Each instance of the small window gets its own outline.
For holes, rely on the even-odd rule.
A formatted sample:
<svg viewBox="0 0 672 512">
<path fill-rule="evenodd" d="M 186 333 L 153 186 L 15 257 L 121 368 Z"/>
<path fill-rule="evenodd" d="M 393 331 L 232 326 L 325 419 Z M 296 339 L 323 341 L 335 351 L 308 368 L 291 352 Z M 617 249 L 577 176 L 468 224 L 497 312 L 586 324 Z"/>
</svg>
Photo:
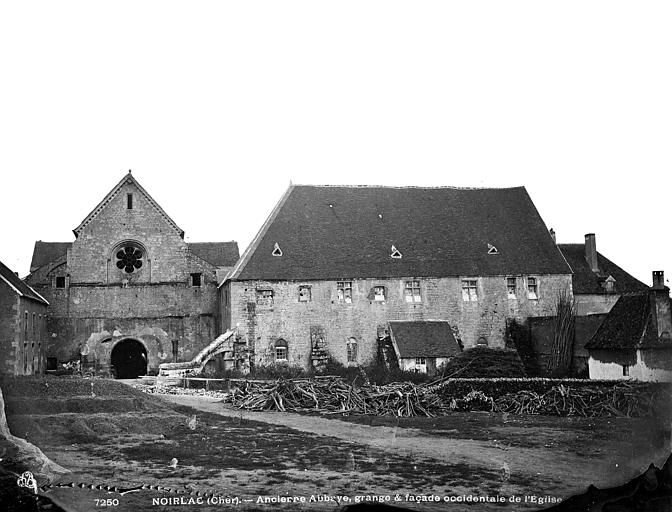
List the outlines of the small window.
<svg viewBox="0 0 672 512">
<path fill-rule="evenodd" d="M 55 287 L 58 288 L 65 288 L 66 286 L 66 280 L 65 276 L 57 276 L 55 280 Z"/>
<path fill-rule="evenodd" d="M 402 255 L 398 249 L 393 245 L 391 247 L 391 257 L 395 259 L 401 259 L 402 257 Z"/>
<path fill-rule="evenodd" d="M 274 243 L 274 248 L 272 252 L 272 256 L 274 256 L 279 257 L 283 255 L 283 253 L 278 243 Z"/>
<path fill-rule="evenodd" d="M 337 296 L 339 302 L 348 303 L 352 303 L 352 281 L 338 281 L 337 284 Z"/>
<path fill-rule="evenodd" d="M 200 287 L 202 284 L 202 274 L 200 273 L 192 273 L 190 274 L 191 282 L 191 286 L 196 287 Z"/>
<path fill-rule="evenodd" d="M 127 209 L 133 209 L 133 194 L 129 193 L 127 195 Z"/>
<path fill-rule="evenodd" d="M 347 361 L 351 363 L 353 362 L 357 362 L 357 342 L 355 338 L 350 338 L 347 343 L 346 347 L 347 351 Z"/>
<path fill-rule="evenodd" d="M 514 277 L 507 277 L 507 294 L 509 299 L 516 299 L 516 278 Z"/>
<path fill-rule="evenodd" d="M 310 302 L 311 300 L 311 287 L 306 285 L 301 285 L 303 286 L 299 286 L 299 302 Z"/>
<path fill-rule="evenodd" d="M 421 302 L 420 283 L 419 281 L 405 281 L 405 289 L 404 293 L 406 302 L 411 303 L 417 302 Z"/>
<path fill-rule="evenodd" d="M 36 327 L 36 315 L 34 312 L 32 315 L 32 338 L 35 339 Z"/>
<path fill-rule="evenodd" d="M 425 365 L 426 363 L 426 358 L 422 357 L 419 357 L 415 359 L 415 364 L 418 365 Z"/>
<path fill-rule="evenodd" d="M 626 377 L 629 376 L 629 366 L 627 365 L 622 365 L 622 375 Z"/>
<path fill-rule="evenodd" d="M 488 342 L 486 338 L 484 337 L 479 337 L 477 341 L 477 346 L 488 346 Z"/>
<path fill-rule="evenodd" d="M 269 289 L 256 289 L 256 302 L 258 305 L 271 306 L 273 305 L 273 301 L 274 295 L 273 290 Z"/>
<path fill-rule="evenodd" d="M 385 286 L 375 286 L 374 289 L 374 301 L 378 302 L 382 302 L 386 300 L 385 290 Z"/>
<path fill-rule="evenodd" d="M 277 362 L 288 361 L 288 347 L 287 342 L 283 339 L 279 339 L 275 344 L 275 361 Z"/>
<path fill-rule="evenodd" d="M 491 255 L 495 254 L 499 254 L 498 250 L 495 246 L 488 243 L 487 245 L 488 249 L 488 254 L 492 254 Z"/>
<path fill-rule="evenodd" d="M 478 301 L 477 292 L 477 280 L 473 279 L 468 279 L 466 280 L 462 280 L 462 293 L 463 301 Z"/>
<path fill-rule="evenodd" d="M 533 277 L 528 277 L 528 298 L 534 300 L 538 299 L 538 283 L 537 278 Z"/>
<path fill-rule="evenodd" d="M 29 322 L 28 318 L 28 313 L 29 312 L 25 311 L 24 316 L 24 339 L 27 339 L 28 337 L 28 322 Z"/>
</svg>

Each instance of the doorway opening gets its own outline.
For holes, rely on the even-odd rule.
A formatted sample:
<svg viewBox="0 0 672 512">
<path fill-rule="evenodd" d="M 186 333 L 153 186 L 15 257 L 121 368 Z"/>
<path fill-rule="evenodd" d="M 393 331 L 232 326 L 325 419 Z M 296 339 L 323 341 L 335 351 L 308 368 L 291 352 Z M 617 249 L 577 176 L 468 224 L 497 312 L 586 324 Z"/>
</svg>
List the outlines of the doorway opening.
<svg viewBox="0 0 672 512">
<path fill-rule="evenodd" d="M 114 370 L 115 379 L 127 379 L 136 378 L 147 373 L 147 353 L 145 347 L 137 340 L 128 339 L 117 343 L 113 349 L 111 355 L 111 364 Z"/>
</svg>

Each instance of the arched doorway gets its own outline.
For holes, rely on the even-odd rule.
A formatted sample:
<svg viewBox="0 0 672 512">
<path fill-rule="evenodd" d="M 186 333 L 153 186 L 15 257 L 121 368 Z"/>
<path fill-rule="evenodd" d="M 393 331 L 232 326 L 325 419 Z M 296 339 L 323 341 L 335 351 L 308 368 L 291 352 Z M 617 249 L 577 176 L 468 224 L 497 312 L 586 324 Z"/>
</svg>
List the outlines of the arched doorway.
<svg viewBox="0 0 672 512">
<path fill-rule="evenodd" d="M 147 352 L 144 346 L 138 340 L 128 339 L 115 344 L 111 354 L 111 365 L 113 366 L 116 378 L 120 379 L 129 378 L 136 378 L 147 373 Z"/>
</svg>

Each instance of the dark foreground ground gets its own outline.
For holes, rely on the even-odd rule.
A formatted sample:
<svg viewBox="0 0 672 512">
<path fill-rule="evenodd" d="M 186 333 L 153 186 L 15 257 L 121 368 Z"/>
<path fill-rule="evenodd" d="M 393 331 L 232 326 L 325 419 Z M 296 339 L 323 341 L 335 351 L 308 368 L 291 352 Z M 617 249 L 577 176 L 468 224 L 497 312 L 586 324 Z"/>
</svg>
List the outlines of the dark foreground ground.
<svg viewBox="0 0 672 512">
<path fill-rule="evenodd" d="M 642 472 L 652 461 L 660 467 L 670 452 L 668 419 L 591 418 L 559 418 L 460 412 L 443 418 L 385 418 L 355 417 L 328 419 L 279 413 L 250 414 L 234 411 L 213 400 L 191 399 L 188 406 L 166 402 L 114 381 L 67 378 L 26 378 L 3 382 L 9 426 L 13 433 L 39 446 L 49 458 L 72 471 L 40 492 L 68 510 L 88 511 L 106 507 L 118 510 L 261 510 L 328 509 L 354 503 L 358 496 L 364 501 L 389 499 L 392 504 L 423 510 L 445 510 L 448 505 L 420 499 L 486 498 L 505 502 L 470 504 L 460 501 L 450 502 L 450 510 L 537 510 L 582 491 L 591 483 L 620 484 Z M 277 496 L 304 499 L 306 503 L 282 503 Z M 12 465 L 11 457 L 1 462 L 6 468 Z"/>
</svg>

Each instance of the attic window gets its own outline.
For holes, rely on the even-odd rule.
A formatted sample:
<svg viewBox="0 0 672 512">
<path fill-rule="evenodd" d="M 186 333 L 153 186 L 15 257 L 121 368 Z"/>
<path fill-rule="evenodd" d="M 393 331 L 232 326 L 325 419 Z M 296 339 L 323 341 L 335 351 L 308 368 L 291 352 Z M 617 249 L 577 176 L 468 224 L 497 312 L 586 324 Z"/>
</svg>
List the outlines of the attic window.
<svg viewBox="0 0 672 512">
<path fill-rule="evenodd" d="M 383 302 L 386 300 L 385 291 L 385 287 L 383 286 L 375 286 L 374 289 L 374 301 L 379 302 Z"/>
<path fill-rule="evenodd" d="M 397 248 L 393 245 L 392 244 L 391 251 L 391 257 L 397 259 L 401 259 L 402 257 L 402 255 Z"/>
<path fill-rule="evenodd" d="M 272 253 L 273 256 L 277 256 L 279 257 L 283 255 L 282 251 L 279 246 L 278 243 L 275 243 Z"/>
<path fill-rule="evenodd" d="M 127 195 L 127 209 L 133 209 L 133 194 L 129 193 Z"/>
<path fill-rule="evenodd" d="M 499 253 L 497 248 L 493 245 L 488 243 L 487 245 L 488 249 L 488 254 L 497 254 Z"/>
<path fill-rule="evenodd" d="M 538 283 L 537 278 L 533 277 L 528 277 L 528 298 L 534 300 L 538 299 Z"/>
<path fill-rule="evenodd" d="M 352 281 L 337 281 L 337 295 L 339 302 L 352 303 Z"/>
</svg>

